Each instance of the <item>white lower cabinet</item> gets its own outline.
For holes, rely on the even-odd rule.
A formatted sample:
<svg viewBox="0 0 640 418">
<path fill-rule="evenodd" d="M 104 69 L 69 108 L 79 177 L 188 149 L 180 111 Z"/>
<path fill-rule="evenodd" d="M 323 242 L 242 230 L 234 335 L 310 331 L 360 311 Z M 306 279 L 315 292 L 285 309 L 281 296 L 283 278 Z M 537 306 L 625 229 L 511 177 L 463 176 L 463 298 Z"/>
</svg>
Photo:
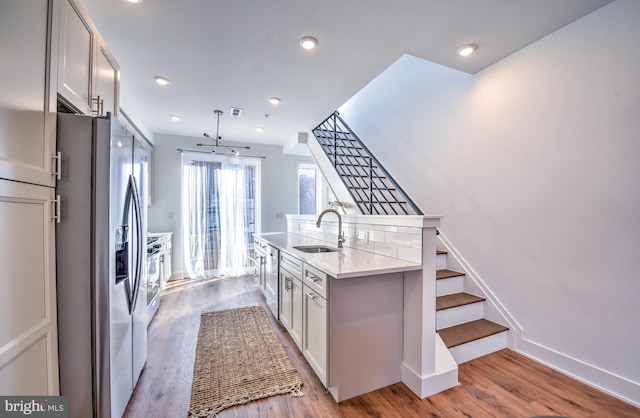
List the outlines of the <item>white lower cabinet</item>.
<svg viewBox="0 0 640 418">
<path fill-rule="evenodd" d="M 280 322 L 285 329 L 289 330 L 291 327 L 292 301 L 290 283 L 293 279 L 290 273 L 280 267 L 279 274 L 279 310 L 278 317 Z"/>
<path fill-rule="evenodd" d="M 335 400 L 339 402 L 402 381 L 401 369 L 403 354 L 403 310 L 404 296 L 403 273 L 390 273 L 337 279 L 317 268 L 281 250 L 279 275 L 280 303 L 279 319 L 319 379 Z"/>
<path fill-rule="evenodd" d="M 170 279 L 172 275 L 172 265 L 171 261 L 172 253 L 172 232 L 167 232 L 153 233 L 151 232 L 147 234 L 147 238 L 156 238 L 157 240 L 153 242 L 154 247 L 159 250 L 159 256 L 160 289 L 162 290 L 166 284 Z"/>
<path fill-rule="evenodd" d="M 302 349 L 303 354 L 322 383 L 326 387 L 328 382 L 327 375 L 327 356 L 328 350 L 327 329 L 328 317 L 327 300 L 325 299 L 305 284 L 303 287 L 303 298 L 302 321 L 303 334 Z"/>
<path fill-rule="evenodd" d="M 280 256 L 279 285 L 280 290 L 279 319 L 282 324 L 324 385 L 328 385 L 328 326 L 328 303 L 325 297 L 329 281 L 329 276 L 285 252 L 281 251 Z"/>
<path fill-rule="evenodd" d="M 303 321 L 302 317 L 303 295 L 303 286 L 300 278 L 301 274 L 301 262 L 285 253 L 281 253 L 280 258 L 279 281 L 280 302 L 279 303 L 279 320 L 288 332 L 299 349 L 302 350 Z"/>
<path fill-rule="evenodd" d="M 6 180 L 0 180 L 0 264 L 4 272 L 0 276 L 0 370 L 0 395 L 59 395 L 55 264 L 55 247 L 53 211 L 54 189 Z"/>
<path fill-rule="evenodd" d="M 292 301 L 291 306 L 292 310 L 291 321 L 290 320 L 291 326 L 289 330 L 291 336 L 298 347 L 302 351 L 304 323 L 302 311 L 303 307 L 303 286 L 301 281 L 295 278 L 291 281 L 291 295 Z"/>
</svg>

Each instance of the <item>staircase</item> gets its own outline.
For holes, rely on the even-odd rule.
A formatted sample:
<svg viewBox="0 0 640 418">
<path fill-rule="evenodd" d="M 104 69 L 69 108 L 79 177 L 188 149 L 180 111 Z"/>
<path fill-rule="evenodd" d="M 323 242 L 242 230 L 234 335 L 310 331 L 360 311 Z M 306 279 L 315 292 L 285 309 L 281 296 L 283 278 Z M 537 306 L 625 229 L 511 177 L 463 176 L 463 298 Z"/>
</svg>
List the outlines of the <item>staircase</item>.
<svg viewBox="0 0 640 418">
<path fill-rule="evenodd" d="M 446 269 L 447 252 L 439 250 L 437 254 L 436 289 L 436 330 L 458 364 L 471 360 L 501 349 L 507 347 L 507 334 L 508 328 L 488 320 L 484 318 L 484 312 L 485 298 L 464 292 L 465 273 Z"/>
<path fill-rule="evenodd" d="M 317 161 L 325 156 L 346 188 L 343 196 L 352 198 L 355 205 L 361 214 L 384 215 L 423 215 L 419 209 L 348 126 L 336 111 L 316 127 L 313 132 L 322 152 L 318 149 L 314 157 Z M 442 340 L 454 359 L 459 364 L 507 347 L 507 334 L 508 328 L 485 319 L 485 297 L 465 293 L 465 273 L 447 269 L 447 253 L 439 250 L 437 256 L 436 289 L 436 329 Z"/>
<path fill-rule="evenodd" d="M 347 189 L 362 214 L 389 215 L 421 215 L 422 213 L 395 181 L 343 120 L 336 111 L 314 129 L 313 133 L 325 154 Z"/>
</svg>

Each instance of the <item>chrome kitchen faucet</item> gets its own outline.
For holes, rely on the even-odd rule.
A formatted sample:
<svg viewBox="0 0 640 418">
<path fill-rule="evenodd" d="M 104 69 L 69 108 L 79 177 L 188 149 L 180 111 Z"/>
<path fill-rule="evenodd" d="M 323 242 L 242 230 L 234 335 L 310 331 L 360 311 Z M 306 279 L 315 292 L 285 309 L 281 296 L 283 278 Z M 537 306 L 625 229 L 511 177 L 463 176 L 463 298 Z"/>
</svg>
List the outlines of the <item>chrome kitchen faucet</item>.
<svg viewBox="0 0 640 418">
<path fill-rule="evenodd" d="M 322 211 L 319 215 L 317 220 L 316 225 L 319 228 L 321 224 L 321 220 L 324 215 L 329 212 L 335 213 L 337 215 L 339 224 L 338 229 L 339 229 L 338 234 L 338 248 L 343 248 L 343 244 L 345 241 L 342 230 L 342 219 L 340 214 L 336 209 L 330 208 Z"/>
</svg>

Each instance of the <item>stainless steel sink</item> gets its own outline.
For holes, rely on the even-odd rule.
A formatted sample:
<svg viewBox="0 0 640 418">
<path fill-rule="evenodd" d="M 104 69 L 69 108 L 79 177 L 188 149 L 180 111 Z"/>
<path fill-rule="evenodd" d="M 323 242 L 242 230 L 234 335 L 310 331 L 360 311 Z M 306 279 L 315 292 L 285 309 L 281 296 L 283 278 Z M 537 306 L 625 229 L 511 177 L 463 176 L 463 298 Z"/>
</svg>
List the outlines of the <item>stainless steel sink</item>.
<svg viewBox="0 0 640 418">
<path fill-rule="evenodd" d="M 310 246 L 294 246 L 293 248 L 306 253 L 318 253 L 333 252 L 338 251 L 338 249 L 322 245 L 312 245 Z"/>
</svg>

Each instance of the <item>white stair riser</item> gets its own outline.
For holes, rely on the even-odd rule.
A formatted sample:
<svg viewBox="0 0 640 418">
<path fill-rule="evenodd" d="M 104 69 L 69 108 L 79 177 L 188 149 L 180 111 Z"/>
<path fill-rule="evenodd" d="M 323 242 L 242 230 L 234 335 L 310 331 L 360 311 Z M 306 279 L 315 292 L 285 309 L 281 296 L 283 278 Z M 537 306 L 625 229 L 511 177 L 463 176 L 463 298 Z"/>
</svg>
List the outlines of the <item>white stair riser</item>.
<svg viewBox="0 0 640 418">
<path fill-rule="evenodd" d="M 491 353 L 503 349 L 507 347 L 507 331 L 503 332 L 458 346 L 448 349 L 458 364 L 460 364 Z"/>
<path fill-rule="evenodd" d="M 480 319 L 484 318 L 484 302 L 478 302 L 458 307 L 442 310 L 436 312 L 436 318 L 437 330 Z"/>
<path fill-rule="evenodd" d="M 436 270 L 446 269 L 447 254 L 437 254 L 436 261 Z"/>
<path fill-rule="evenodd" d="M 436 280 L 436 295 L 440 296 L 463 292 L 464 290 L 464 276 L 458 276 L 451 278 Z"/>
</svg>

